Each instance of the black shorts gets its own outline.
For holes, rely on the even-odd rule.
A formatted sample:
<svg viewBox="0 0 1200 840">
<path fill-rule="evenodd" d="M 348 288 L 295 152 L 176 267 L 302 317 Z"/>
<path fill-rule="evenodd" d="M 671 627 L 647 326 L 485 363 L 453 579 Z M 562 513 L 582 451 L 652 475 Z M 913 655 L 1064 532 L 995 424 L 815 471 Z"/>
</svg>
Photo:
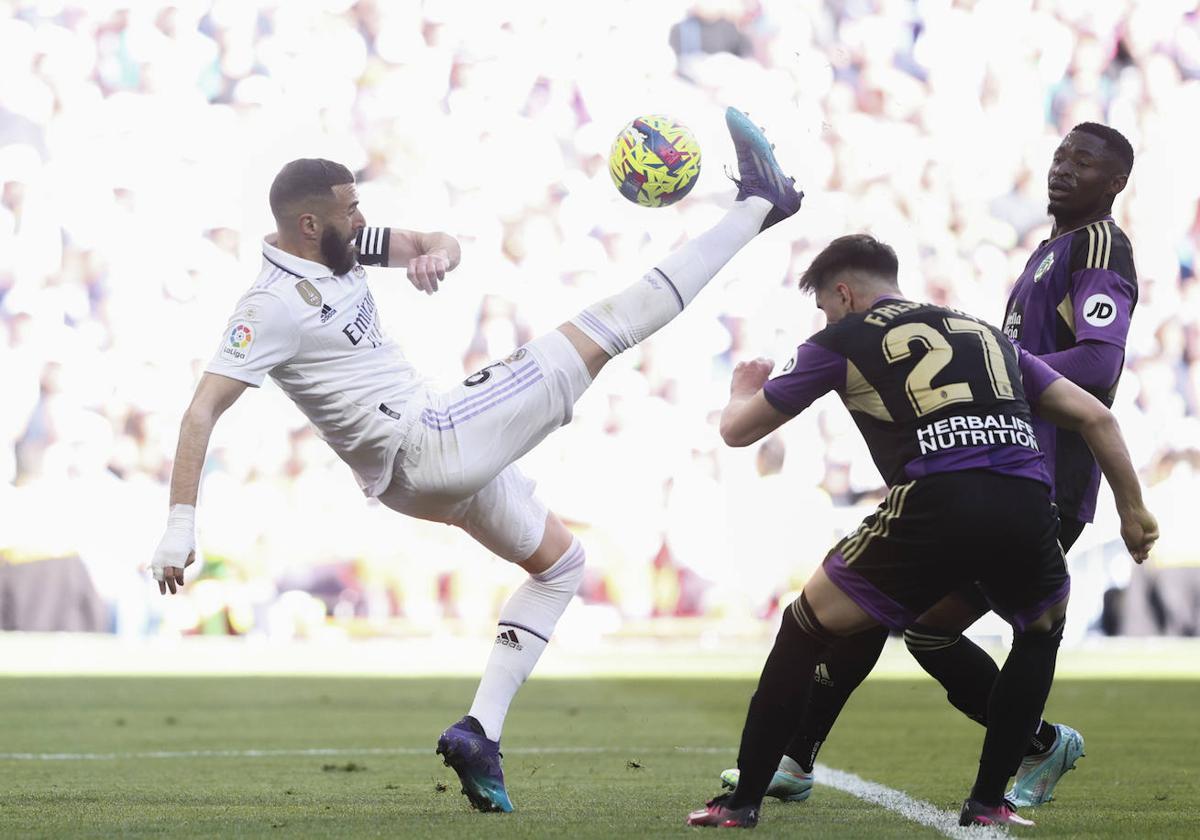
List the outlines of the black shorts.
<svg viewBox="0 0 1200 840">
<path fill-rule="evenodd" d="M 1058 540 L 1058 518 L 1047 487 L 1038 481 L 975 470 L 937 474 L 892 488 L 879 508 L 853 533 L 839 542 L 825 558 L 824 569 L 831 580 L 866 612 L 890 629 L 902 630 L 944 596 L 977 581 L 991 608 L 1020 630 L 1069 593 L 1069 578 Z"/>
<path fill-rule="evenodd" d="M 970 619 L 970 624 L 992 609 L 987 597 L 978 583 L 973 583 L 957 592 L 955 597 L 974 611 L 975 618 Z M 1081 534 L 1087 523 L 1069 515 L 1065 515 L 1059 512 L 1059 530 L 1058 541 L 1064 555 L 1070 550 Z"/>
</svg>

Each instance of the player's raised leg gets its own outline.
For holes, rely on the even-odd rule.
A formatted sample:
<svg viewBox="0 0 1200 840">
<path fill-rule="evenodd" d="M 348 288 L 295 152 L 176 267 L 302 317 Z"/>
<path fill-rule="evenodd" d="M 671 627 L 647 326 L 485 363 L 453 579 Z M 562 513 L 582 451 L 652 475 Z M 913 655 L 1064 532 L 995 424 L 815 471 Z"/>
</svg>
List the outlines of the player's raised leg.
<svg viewBox="0 0 1200 840">
<path fill-rule="evenodd" d="M 718 272 L 743 247 L 760 232 L 797 212 L 804 194 L 794 187 L 794 179 L 783 173 L 764 134 L 742 112 L 729 107 L 725 118 L 738 158 L 738 192 L 733 208 L 713 227 L 669 255 L 632 287 L 589 307 L 559 328 L 571 341 L 594 377 L 607 361 L 653 334 L 677 316 Z"/>
<path fill-rule="evenodd" d="M 731 258 L 765 228 L 798 212 L 802 197 L 791 179 L 783 174 L 763 133 L 735 109 L 727 110 L 727 123 L 737 152 L 739 171 L 737 198 L 732 208 L 714 227 L 678 248 L 629 288 L 591 306 L 553 332 L 538 337 L 505 359 L 481 370 L 450 391 L 433 396 L 419 417 L 417 448 L 423 452 L 422 460 L 403 476 L 415 496 L 466 497 L 476 491 L 556 429 L 570 421 L 574 405 L 603 366 L 615 356 L 654 333 L 678 315 Z"/>
</svg>

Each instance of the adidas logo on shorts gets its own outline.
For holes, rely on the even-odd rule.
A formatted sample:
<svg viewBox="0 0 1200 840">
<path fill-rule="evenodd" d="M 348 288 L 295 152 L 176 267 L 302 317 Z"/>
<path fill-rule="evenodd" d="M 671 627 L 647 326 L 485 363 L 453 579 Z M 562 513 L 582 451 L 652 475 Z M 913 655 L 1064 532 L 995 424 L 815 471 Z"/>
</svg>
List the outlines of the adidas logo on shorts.
<svg viewBox="0 0 1200 840">
<path fill-rule="evenodd" d="M 523 649 L 523 645 L 519 641 L 517 634 L 511 628 L 500 632 L 496 637 L 495 644 L 499 645 L 501 644 L 512 648 L 519 651 Z"/>
</svg>

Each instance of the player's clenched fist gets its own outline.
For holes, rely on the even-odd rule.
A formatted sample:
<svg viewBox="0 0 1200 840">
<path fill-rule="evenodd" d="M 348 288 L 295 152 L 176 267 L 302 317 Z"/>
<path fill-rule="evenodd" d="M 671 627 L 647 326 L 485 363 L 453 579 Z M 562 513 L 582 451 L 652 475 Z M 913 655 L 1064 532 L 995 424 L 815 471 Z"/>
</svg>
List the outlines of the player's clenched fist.
<svg viewBox="0 0 1200 840">
<path fill-rule="evenodd" d="M 758 391 L 769 377 L 775 364 L 772 360 L 760 357 L 746 362 L 741 362 L 736 365 L 732 375 L 731 388 L 731 395 L 745 395 L 752 394 Z"/>
<path fill-rule="evenodd" d="M 439 282 L 444 279 L 450 265 L 449 256 L 443 251 L 438 250 L 412 258 L 409 262 L 407 270 L 408 280 L 419 290 L 432 294 L 437 291 Z"/>
<path fill-rule="evenodd" d="M 184 569 L 195 561 L 195 508 L 191 505 L 178 504 L 171 507 L 167 528 L 157 547 L 151 566 L 152 572 L 162 594 L 166 594 L 168 588 L 173 595 L 184 583 Z"/>
<path fill-rule="evenodd" d="M 1121 535 L 1132 558 L 1140 564 L 1148 557 L 1151 549 L 1159 536 L 1158 524 L 1154 516 L 1143 506 L 1129 511 L 1118 510 L 1121 520 Z"/>
</svg>

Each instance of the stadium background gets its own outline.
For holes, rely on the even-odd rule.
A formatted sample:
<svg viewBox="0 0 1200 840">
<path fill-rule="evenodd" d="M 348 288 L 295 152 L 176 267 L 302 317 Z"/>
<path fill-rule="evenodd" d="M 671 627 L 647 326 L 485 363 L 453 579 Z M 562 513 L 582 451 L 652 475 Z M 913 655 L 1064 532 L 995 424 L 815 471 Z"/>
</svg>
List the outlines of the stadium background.
<svg viewBox="0 0 1200 840">
<path fill-rule="evenodd" d="M 1198 240 L 1200 24 L 1196 1 L 760 2 L 553 3 L 357 2 L 0 2 L 0 629 L 97 631 L 124 639 L 239 634 L 267 640 L 369 638 L 469 640 L 474 671 L 501 601 L 522 576 L 449 528 L 399 517 L 361 498 L 350 475 L 273 385 L 245 396 L 218 424 L 198 507 L 203 574 L 176 598 L 160 599 L 145 570 L 165 521 L 167 483 L 181 413 L 235 301 L 258 271 L 260 237 L 271 228 L 266 189 L 281 163 L 298 156 L 334 157 L 357 171 L 368 223 L 449 231 L 463 242 L 463 263 L 433 299 L 415 293 L 399 271 L 372 273 L 384 325 L 421 372 L 449 384 L 638 276 L 683 237 L 703 230 L 732 198 L 721 166 L 733 161 L 721 114 L 732 103 L 763 124 L 809 196 L 798 220 L 763 237 L 733 261 L 682 319 L 611 366 L 579 405 L 575 419 L 522 462 L 546 500 L 586 540 L 589 575 L 557 638 L 566 652 L 622 637 L 707 643 L 723 638 L 767 639 L 778 604 L 882 494 L 878 475 L 844 410 L 830 397 L 760 447 L 736 452 L 721 445 L 715 424 L 735 361 L 759 353 L 783 360 L 821 317 L 795 289 L 796 275 L 832 236 L 866 229 L 897 247 L 905 291 L 1000 321 L 1007 292 L 1034 245 L 1047 234 L 1045 172 L 1057 141 L 1077 121 L 1104 120 L 1132 140 L 1138 161 L 1114 214 L 1134 244 L 1141 290 L 1116 408 L 1164 535 L 1150 565 L 1135 570 L 1120 546 L 1110 499 L 1072 554 L 1071 642 L 1106 633 L 1195 635 L 1200 617 L 1200 546 L 1187 528 L 1200 481 L 1200 290 L 1194 272 Z M 666 111 L 693 128 L 706 156 L 698 187 L 676 208 L 646 211 L 619 198 L 604 167 L 610 141 L 631 117 Z M 54 643 L 30 639 L 26 666 L 57 668 Z M 82 640 L 74 664 L 107 661 Z M 984 621 L 976 632 L 1002 637 L 1003 627 Z M 219 646 L 213 668 L 236 651 Z"/>
</svg>

